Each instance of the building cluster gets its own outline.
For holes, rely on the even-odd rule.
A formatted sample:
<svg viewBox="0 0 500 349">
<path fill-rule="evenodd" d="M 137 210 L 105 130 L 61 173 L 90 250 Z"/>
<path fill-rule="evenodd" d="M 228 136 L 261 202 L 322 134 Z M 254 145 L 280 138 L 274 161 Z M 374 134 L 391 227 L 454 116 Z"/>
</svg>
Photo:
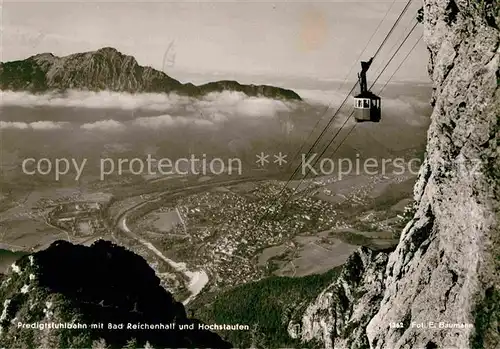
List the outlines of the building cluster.
<svg viewBox="0 0 500 349">
<path fill-rule="evenodd" d="M 245 282 L 254 280 L 264 274 L 264 270 L 256 266 L 255 258 L 264 248 L 283 243 L 299 233 L 311 231 L 325 230 L 334 226 L 336 222 L 336 211 L 333 204 L 328 202 L 319 200 L 309 196 L 292 199 L 282 209 L 275 207 L 276 191 L 273 183 L 258 184 L 258 190 L 251 190 L 247 192 L 227 191 L 211 191 L 183 198 L 176 203 L 191 237 L 191 243 L 204 246 L 197 253 L 190 256 L 184 256 L 190 264 L 199 266 L 212 271 L 211 275 L 217 275 L 216 282 L 221 287 L 228 286 L 237 282 Z M 288 197 L 289 192 L 282 197 Z"/>
<path fill-rule="evenodd" d="M 102 235 L 106 233 L 106 231 L 103 219 L 102 205 L 100 203 L 92 202 L 72 202 L 57 205 L 48 215 L 47 219 L 48 223 L 61 229 L 76 237 L 95 235 Z"/>
</svg>

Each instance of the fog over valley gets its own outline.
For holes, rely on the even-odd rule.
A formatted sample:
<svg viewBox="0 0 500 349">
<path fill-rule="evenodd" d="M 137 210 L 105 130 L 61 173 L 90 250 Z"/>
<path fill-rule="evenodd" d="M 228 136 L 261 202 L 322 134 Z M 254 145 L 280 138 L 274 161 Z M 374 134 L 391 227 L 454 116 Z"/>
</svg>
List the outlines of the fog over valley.
<svg viewBox="0 0 500 349">
<path fill-rule="evenodd" d="M 168 157 L 173 159 L 195 155 L 201 157 L 204 153 L 209 157 L 238 157 L 254 168 L 255 154 L 270 149 L 289 153 L 290 159 L 306 140 L 312 146 L 313 136 L 309 137 L 314 126 L 319 125 L 311 135 L 318 135 L 320 126 L 324 126 L 346 96 L 346 91 L 339 90 L 340 85 L 334 90 L 296 90 L 304 101 L 286 101 L 260 97 L 250 97 L 238 92 L 211 93 L 204 97 L 198 98 L 168 94 L 133 94 L 113 92 L 88 92 L 72 90 L 64 93 L 31 94 L 26 92 L 4 91 L 0 109 L 3 144 L 2 162 L 5 168 L 19 168 L 21 159 L 28 157 L 60 157 L 87 158 L 91 163 L 103 157 L 143 157 L 149 154 L 154 157 Z M 398 85 L 386 87 L 387 97 L 383 99 L 384 117 L 379 124 L 360 125 L 340 148 L 337 156 L 385 156 L 401 154 L 423 147 L 430 106 L 426 103 L 429 90 L 426 86 Z M 332 138 L 348 115 L 344 110 L 351 111 L 353 102 L 349 99 L 326 133 L 325 142 Z M 345 126 L 346 130 L 355 123 L 352 117 Z"/>
</svg>

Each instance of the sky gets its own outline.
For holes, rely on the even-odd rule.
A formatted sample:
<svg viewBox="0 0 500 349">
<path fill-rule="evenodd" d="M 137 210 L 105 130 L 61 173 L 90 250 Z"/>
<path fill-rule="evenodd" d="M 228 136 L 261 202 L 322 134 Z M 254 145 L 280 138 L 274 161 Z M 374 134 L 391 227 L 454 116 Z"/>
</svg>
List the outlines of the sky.
<svg viewBox="0 0 500 349">
<path fill-rule="evenodd" d="M 23 59 L 38 53 L 47 52 L 62 56 L 77 52 L 92 51 L 109 45 L 126 54 L 134 56 L 140 64 L 155 67 L 182 81 L 203 82 L 216 79 L 234 78 L 243 82 L 271 80 L 280 81 L 303 80 L 330 81 L 355 79 L 360 59 L 367 60 L 375 52 L 405 5 L 406 0 L 323 1 L 319 2 L 286 0 L 276 1 L 109 1 L 7 1 L 2 2 L 1 61 Z M 409 57 L 394 76 L 392 81 L 429 81 L 426 67 L 428 58 L 424 43 L 421 39 Z M 414 1 L 373 64 L 368 76 L 375 74 L 386 62 L 412 24 L 421 1 Z M 423 27 L 419 24 L 380 80 L 389 77 L 422 33 Z"/>
</svg>

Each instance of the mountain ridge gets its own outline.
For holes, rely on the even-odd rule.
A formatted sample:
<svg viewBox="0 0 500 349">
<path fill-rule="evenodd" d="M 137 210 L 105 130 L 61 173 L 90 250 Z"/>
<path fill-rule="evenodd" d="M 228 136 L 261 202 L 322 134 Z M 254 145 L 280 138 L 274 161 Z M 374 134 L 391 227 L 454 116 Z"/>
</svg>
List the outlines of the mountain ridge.
<svg viewBox="0 0 500 349">
<path fill-rule="evenodd" d="M 140 93 L 174 93 L 196 97 L 202 96 L 212 92 L 232 91 L 244 93 L 251 97 L 264 97 L 277 99 L 301 101 L 301 97 L 292 90 L 268 85 L 245 85 L 233 80 L 222 80 L 199 85 L 195 85 L 191 83 L 182 83 L 163 72 L 148 66 L 141 66 L 133 56 L 124 54 L 112 47 L 103 47 L 97 50 L 71 54 L 59 57 L 51 53 L 42 53 L 31 56 L 25 59 L 0 63 L 0 90 L 25 91 L 37 93 L 55 90 L 80 89 L 84 90 L 99 91 L 107 90 L 117 92 Z"/>
<path fill-rule="evenodd" d="M 51 244 L 47 249 L 22 257 L 11 265 L 10 272 L 0 277 L 0 346 L 7 348 L 19 347 L 24 348 L 97 348 L 96 344 L 105 342 L 107 348 L 122 348 L 132 341 L 139 347 L 206 347 L 231 348 L 230 344 L 213 333 L 198 327 L 199 321 L 188 317 L 183 304 L 175 301 L 172 295 L 161 286 L 159 279 L 144 258 L 122 247 L 105 240 L 98 240 L 90 246 L 76 245 L 60 239 Z M 139 330 L 128 325 L 144 324 L 157 326 Z M 72 324 L 86 328 L 55 327 L 50 324 Z M 178 325 L 192 325 L 192 330 L 181 330 Z M 91 324 L 104 324 L 97 329 Z M 173 328 L 159 328 L 160 324 Z M 110 330 L 109 323 L 117 327 Z M 121 323 L 124 328 L 117 328 Z"/>
</svg>

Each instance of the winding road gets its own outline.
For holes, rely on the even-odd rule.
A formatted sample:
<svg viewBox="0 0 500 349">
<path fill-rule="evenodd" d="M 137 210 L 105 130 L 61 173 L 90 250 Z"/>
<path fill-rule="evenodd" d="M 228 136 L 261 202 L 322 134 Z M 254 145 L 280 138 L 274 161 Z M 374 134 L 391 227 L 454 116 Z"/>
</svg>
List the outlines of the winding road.
<svg viewBox="0 0 500 349">
<path fill-rule="evenodd" d="M 182 302 L 186 305 L 194 299 L 202 290 L 209 281 L 209 277 L 205 270 L 201 269 L 196 271 L 192 271 L 188 269 L 186 263 L 174 261 L 168 258 L 150 242 L 144 239 L 132 231 L 127 224 L 127 215 L 137 209 L 150 202 L 161 200 L 166 201 L 175 197 L 185 195 L 190 195 L 208 190 L 216 187 L 232 185 L 248 182 L 256 182 L 270 179 L 268 178 L 251 178 L 247 177 L 243 178 L 200 184 L 177 189 L 159 195 L 157 198 L 140 203 L 128 209 L 119 216 L 116 221 L 116 225 L 117 229 L 139 242 L 151 251 L 177 271 L 185 275 L 189 280 L 188 288 L 191 295 Z"/>
<path fill-rule="evenodd" d="M 172 260 L 163 255 L 153 244 L 142 238 L 133 233 L 128 227 L 126 223 L 126 217 L 123 217 L 119 224 L 120 229 L 124 232 L 138 241 L 154 253 L 168 264 L 178 272 L 182 273 L 190 280 L 188 286 L 191 295 L 183 301 L 184 306 L 191 301 L 200 293 L 204 286 L 208 283 L 209 279 L 207 273 L 203 270 L 196 271 L 192 271 L 188 270 L 185 263 L 179 263 Z"/>
</svg>

